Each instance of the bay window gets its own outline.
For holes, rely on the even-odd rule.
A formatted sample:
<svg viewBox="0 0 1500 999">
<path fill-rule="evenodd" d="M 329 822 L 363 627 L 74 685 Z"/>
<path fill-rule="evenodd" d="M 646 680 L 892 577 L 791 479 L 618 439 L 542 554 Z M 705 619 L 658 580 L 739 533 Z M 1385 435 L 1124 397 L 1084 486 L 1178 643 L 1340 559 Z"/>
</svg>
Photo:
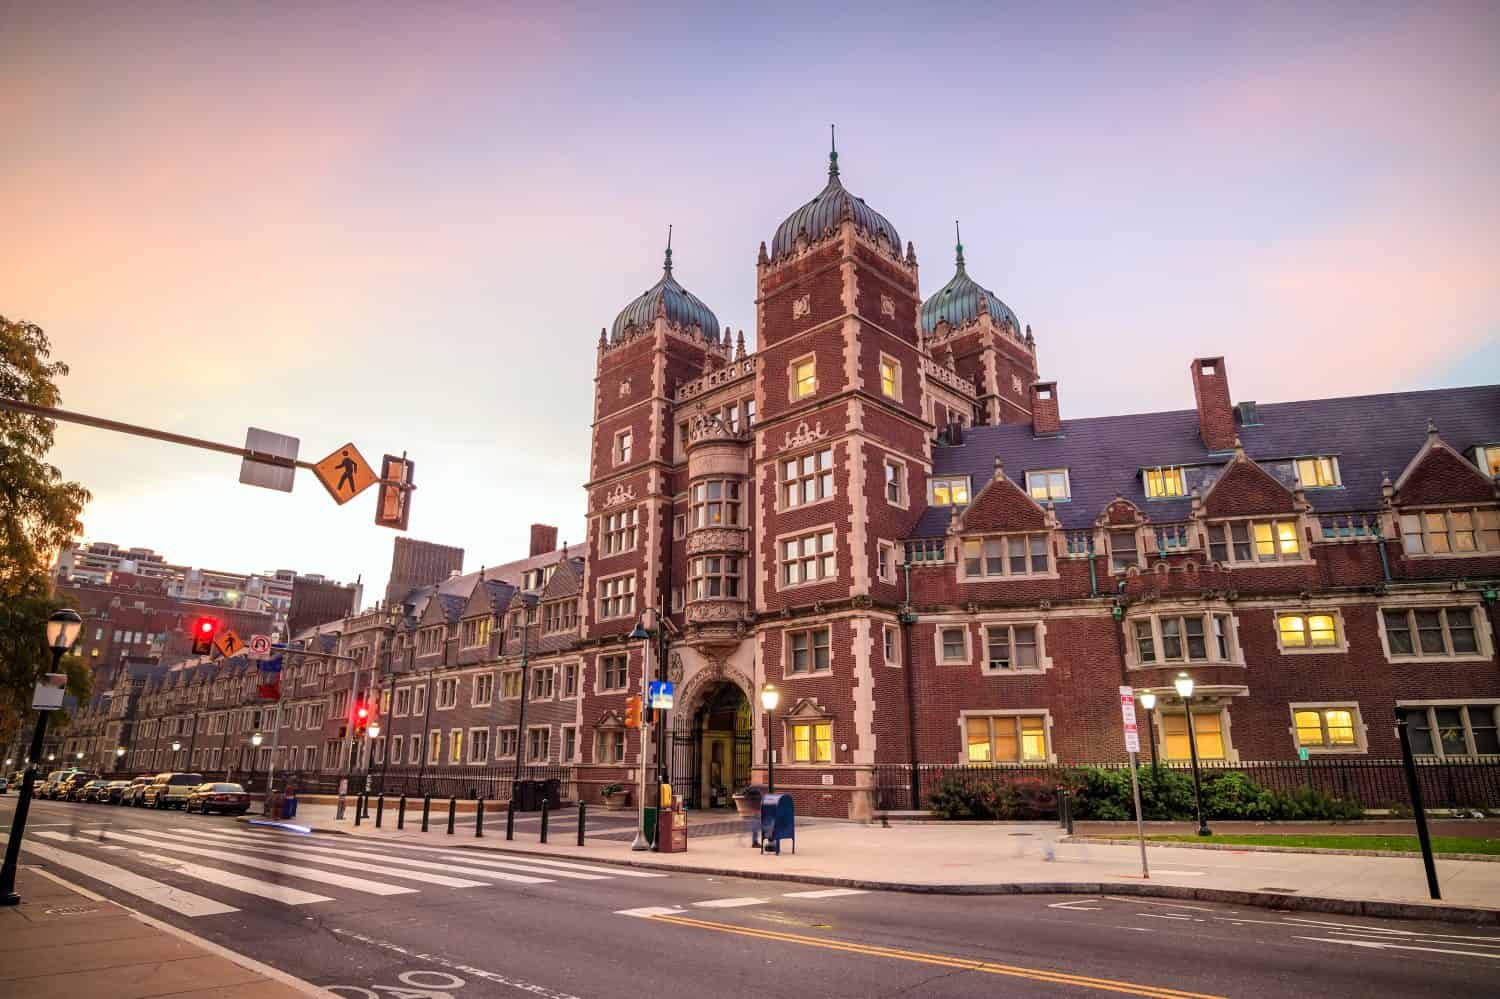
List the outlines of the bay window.
<svg viewBox="0 0 1500 999">
<path fill-rule="evenodd" d="M 690 560 L 690 587 L 693 600 L 724 598 L 738 599 L 740 595 L 740 583 L 741 561 L 738 557 L 718 556 L 708 556 Z"/>
<path fill-rule="evenodd" d="M 740 482 L 731 480 L 712 480 L 693 484 L 691 498 L 691 522 L 695 528 L 726 526 L 738 526 L 742 523 L 740 509 Z"/>
</svg>

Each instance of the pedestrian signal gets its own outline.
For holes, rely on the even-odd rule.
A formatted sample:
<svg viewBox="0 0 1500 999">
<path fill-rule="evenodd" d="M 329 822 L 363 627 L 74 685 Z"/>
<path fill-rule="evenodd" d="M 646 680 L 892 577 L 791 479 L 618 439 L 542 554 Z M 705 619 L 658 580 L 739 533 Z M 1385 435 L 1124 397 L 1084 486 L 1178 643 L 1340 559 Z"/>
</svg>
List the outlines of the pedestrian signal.
<svg viewBox="0 0 1500 999">
<path fill-rule="evenodd" d="M 637 695 L 631 695 L 626 699 L 625 724 L 626 728 L 637 729 L 641 728 L 641 697 Z"/>
</svg>

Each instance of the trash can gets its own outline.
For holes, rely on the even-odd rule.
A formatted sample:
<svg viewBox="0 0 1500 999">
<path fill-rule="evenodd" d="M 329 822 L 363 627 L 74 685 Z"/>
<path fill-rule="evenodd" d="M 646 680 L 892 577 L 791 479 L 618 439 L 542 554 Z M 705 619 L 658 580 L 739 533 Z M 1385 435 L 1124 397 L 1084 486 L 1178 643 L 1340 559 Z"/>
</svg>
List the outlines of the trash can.
<svg viewBox="0 0 1500 999">
<path fill-rule="evenodd" d="M 654 849 L 657 841 L 658 823 L 658 816 L 661 811 L 660 806 L 648 805 L 643 810 L 643 835 L 648 846 Z"/>
<path fill-rule="evenodd" d="M 512 800 L 517 811 L 538 811 L 541 806 L 541 782 L 534 780 L 518 780 L 513 782 L 512 789 Z"/>
<path fill-rule="evenodd" d="M 538 807 L 540 807 L 540 801 L 545 800 L 549 808 L 554 811 L 561 807 L 561 779 L 554 778 L 535 783 L 539 784 L 539 796 Z"/>
<path fill-rule="evenodd" d="M 762 852 L 768 849 L 780 855 L 781 839 L 791 839 L 795 854 L 795 828 L 793 803 L 790 794 L 768 794 L 763 797 L 759 832 L 760 832 Z"/>
</svg>

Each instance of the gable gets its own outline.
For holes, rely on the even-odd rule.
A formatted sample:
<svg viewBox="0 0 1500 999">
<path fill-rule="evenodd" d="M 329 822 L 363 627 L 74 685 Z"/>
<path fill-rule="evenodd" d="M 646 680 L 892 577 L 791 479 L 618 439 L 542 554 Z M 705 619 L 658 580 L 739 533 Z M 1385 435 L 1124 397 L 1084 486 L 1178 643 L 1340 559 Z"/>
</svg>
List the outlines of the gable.
<svg viewBox="0 0 1500 999">
<path fill-rule="evenodd" d="M 1111 526 L 1132 525 L 1146 520 L 1137 506 L 1129 500 L 1117 496 L 1106 508 L 1101 518 L 1103 524 Z"/>
<path fill-rule="evenodd" d="M 1241 456 L 1235 459 L 1213 484 L 1204 500 L 1204 511 L 1211 517 L 1236 516 L 1249 514 L 1295 512 L 1296 507 L 1294 495 L 1278 480 L 1250 459 Z"/>
<path fill-rule="evenodd" d="M 1445 444 L 1435 442 L 1416 457 L 1413 463 L 1402 475 L 1394 499 L 1398 505 L 1442 504 L 1460 502 L 1494 502 L 1496 495 L 1494 487 L 1478 468 L 1464 459 Z"/>
<path fill-rule="evenodd" d="M 967 532 L 980 531 L 1039 530 L 1048 528 L 1046 512 L 1023 490 L 1002 473 L 986 484 L 960 518 L 960 528 Z"/>
</svg>

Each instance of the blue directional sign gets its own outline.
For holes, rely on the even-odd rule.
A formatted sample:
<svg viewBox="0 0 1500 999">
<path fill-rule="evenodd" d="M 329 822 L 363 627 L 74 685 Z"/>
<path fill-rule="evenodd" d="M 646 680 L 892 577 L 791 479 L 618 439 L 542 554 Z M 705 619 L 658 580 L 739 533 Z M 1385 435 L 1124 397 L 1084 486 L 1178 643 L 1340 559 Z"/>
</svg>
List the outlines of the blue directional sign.
<svg viewBox="0 0 1500 999">
<path fill-rule="evenodd" d="M 673 707 L 674 684 L 670 681 L 650 681 L 648 689 L 648 707 L 655 709 L 669 709 Z"/>
</svg>

